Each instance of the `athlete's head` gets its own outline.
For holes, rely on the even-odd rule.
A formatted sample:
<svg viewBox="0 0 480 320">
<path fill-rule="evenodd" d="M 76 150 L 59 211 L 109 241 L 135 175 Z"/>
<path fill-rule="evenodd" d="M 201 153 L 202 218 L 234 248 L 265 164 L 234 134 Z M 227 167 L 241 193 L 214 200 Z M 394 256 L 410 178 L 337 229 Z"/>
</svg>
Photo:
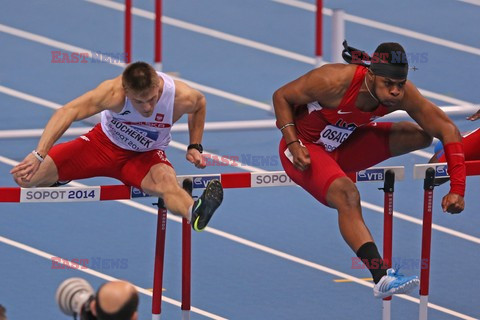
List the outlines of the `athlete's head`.
<svg viewBox="0 0 480 320">
<path fill-rule="evenodd" d="M 158 101 L 160 94 L 160 80 L 154 68 L 146 62 L 136 62 L 127 66 L 122 75 L 122 83 L 127 97 L 131 100 L 133 107 L 143 115 L 143 116 L 148 117 L 152 114 L 155 106 Z"/>
<path fill-rule="evenodd" d="M 408 70 L 408 63 L 406 54 L 404 49 L 399 43 L 382 43 L 377 48 L 371 58 L 371 63 L 368 75 L 373 82 L 373 93 L 382 104 L 393 107 L 398 105 L 404 97 L 404 86 L 407 80 Z"/>
</svg>

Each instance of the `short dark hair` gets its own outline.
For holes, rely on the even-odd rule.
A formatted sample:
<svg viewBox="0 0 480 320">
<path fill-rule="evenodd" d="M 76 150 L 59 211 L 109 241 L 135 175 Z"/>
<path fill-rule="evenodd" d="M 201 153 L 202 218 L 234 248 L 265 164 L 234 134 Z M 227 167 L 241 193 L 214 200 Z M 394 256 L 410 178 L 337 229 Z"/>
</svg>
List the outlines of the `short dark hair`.
<svg viewBox="0 0 480 320">
<path fill-rule="evenodd" d="M 388 42 L 384 43 L 381 43 L 376 49 L 373 55 L 379 57 L 386 62 L 390 64 L 396 64 L 400 66 L 408 65 L 407 55 L 403 47 L 399 43 L 393 42 Z"/>
<path fill-rule="evenodd" d="M 152 66 L 145 62 L 140 61 L 131 64 L 127 66 L 122 75 L 122 81 L 124 88 L 129 89 L 135 92 L 141 92 L 147 89 L 151 88 L 159 83 L 158 76 L 155 70 Z"/>
</svg>

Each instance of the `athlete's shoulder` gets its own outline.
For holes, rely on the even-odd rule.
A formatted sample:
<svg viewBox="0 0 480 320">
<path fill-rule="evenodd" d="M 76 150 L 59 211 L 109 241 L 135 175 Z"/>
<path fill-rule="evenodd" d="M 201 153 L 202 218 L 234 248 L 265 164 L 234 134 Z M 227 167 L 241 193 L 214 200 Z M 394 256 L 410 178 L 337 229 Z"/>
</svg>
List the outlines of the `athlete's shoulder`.
<svg viewBox="0 0 480 320">
<path fill-rule="evenodd" d="M 348 86 L 353 78 L 358 66 L 357 65 L 345 64 L 335 63 L 337 64 L 326 64 L 318 68 L 313 70 L 310 75 L 312 78 L 321 79 L 322 82 L 338 88 L 339 87 Z"/>
<path fill-rule="evenodd" d="M 96 89 L 96 90 L 101 98 L 102 102 L 107 109 L 115 109 L 123 106 L 125 99 L 125 91 L 122 82 L 122 77 L 118 75 L 118 77 L 111 79 L 106 80 L 101 83 Z"/>
<path fill-rule="evenodd" d="M 175 103 L 182 101 L 185 99 L 189 100 L 193 99 L 195 100 L 199 98 L 199 97 L 203 97 L 203 94 L 199 91 L 193 88 L 188 84 L 182 81 L 176 79 L 174 80 L 175 88 Z"/>
</svg>

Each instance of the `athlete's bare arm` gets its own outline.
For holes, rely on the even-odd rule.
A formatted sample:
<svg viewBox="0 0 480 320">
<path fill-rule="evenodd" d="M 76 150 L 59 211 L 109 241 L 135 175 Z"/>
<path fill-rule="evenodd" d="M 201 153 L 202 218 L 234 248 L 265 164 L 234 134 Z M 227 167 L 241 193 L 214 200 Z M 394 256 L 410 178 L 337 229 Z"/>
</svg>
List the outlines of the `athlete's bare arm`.
<svg viewBox="0 0 480 320">
<path fill-rule="evenodd" d="M 278 125 L 281 127 L 288 123 L 294 123 L 293 108 L 296 106 L 304 105 L 317 100 L 324 108 L 337 108 L 353 76 L 356 67 L 339 64 L 332 65 L 326 65 L 313 70 L 278 89 L 273 96 L 273 103 Z M 310 161 L 308 152 L 306 148 L 301 147 L 299 143 L 293 143 L 289 145 L 289 149 L 293 156 L 293 163 L 296 168 L 303 171 L 308 168 Z M 298 140 L 294 126 L 290 126 L 281 131 L 287 143 Z"/>
<path fill-rule="evenodd" d="M 405 88 L 405 95 L 403 108 L 428 134 L 441 140 L 444 145 L 453 142 L 461 142 L 462 138 L 458 129 L 451 119 L 439 108 L 434 104 L 422 96 L 416 87 L 411 82 L 407 81 Z M 443 210 L 453 213 L 457 213 L 463 211 L 464 207 L 464 200 L 462 196 L 450 193 L 443 198 L 442 203 Z"/>
<path fill-rule="evenodd" d="M 37 146 L 36 150 L 44 159 L 54 143 L 58 140 L 74 121 L 82 120 L 107 109 L 116 110 L 121 110 L 124 102 L 124 96 L 123 89 L 121 85 L 121 76 L 114 79 L 105 81 L 96 88 L 71 101 L 55 112 L 50 119 L 46 126 Z M 21 162 L 10 171 L 11 174 L 18 174 L 22 176 L 25 181 L 29 181 L 33 176 L 40 166 L 40 162 L 33 154 L 29 153 L 22 162 Z"/>
<path fill-rule="evenodd" d="M 188 114 L 188 120 L 190 144 L 199 144 L 202 142 L 206 113 L 206 100 L 203 94 L 184 83 L 176 80 L 175 83 L 176 90 L 175 91 L 175 97 L 173 118 L 173 122 L 178 121 L 183 114 Z M 199 151 L 195 149 L 191 149 L 187 151 L 186 158 L 189 162 L 193 163 L 197 168 L 205 168 L 205 162 Z"/>
<path fill-rule="evenodd" d="M 437 106 L 422 96 L 416 87 L 408 80 L 405 86 L 405 95 L 403 109 L 430 135 L 439 139 L 445 144 L 453 142 L 461 142 L 461 136 L 459 130 L 450 118 Z"/>
</svg>

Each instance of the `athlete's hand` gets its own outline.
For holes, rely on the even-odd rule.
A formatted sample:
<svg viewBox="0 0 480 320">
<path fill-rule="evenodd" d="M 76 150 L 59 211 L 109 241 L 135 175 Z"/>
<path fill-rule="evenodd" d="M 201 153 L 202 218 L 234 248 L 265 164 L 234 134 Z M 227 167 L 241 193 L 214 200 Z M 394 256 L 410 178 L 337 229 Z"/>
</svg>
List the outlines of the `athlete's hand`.
<svg viewBox="0 0 480 320">
<path fill-rule="evenodd" d="M 475 121 L 476 120 L 480 118 L 480 108 L 477 112 L 472 115 L 468 117 L 467 116 L 467 120 Z"/>
<path fill-rule="evenodd" d="M 455 214 L 463 211 L 465 206 L 464 199 L 463 197 L 457 194 L 452 193 L 448 193 L 447 195 L 443 197 L 442 202 L 442 207 L 444 212 L 447 212 Z"/>
<path fill-rule="evenodd" d="M 202 169 L 206 167 L 206 162 L 201 153 L 196 149 L 194 149 L 192 148 L 187 151 L 186 157 L 187 161 L 188 161 L 195 165 L 196 168 L 198 168 Z"/>
<path fill-rule="evenodd" d="M 288 147 L 293 157 L 293 164 L 298 170 L 303 171 L 308 169 L 310 165 L 311 159 L 310 161 L 310 156 L 307 148 L 299 143 L 293 143 Z"/>
<path fill-rule="evenodd" d="M 37 172 L 40 166 L 41 162 L 31 153 L 26 156 L 24 160 L 15 166 L 10 172 L 11 174 L 20 179 L 23 181 L 28 182 L 32 179 L 33 175 Z"/>
</svg>

